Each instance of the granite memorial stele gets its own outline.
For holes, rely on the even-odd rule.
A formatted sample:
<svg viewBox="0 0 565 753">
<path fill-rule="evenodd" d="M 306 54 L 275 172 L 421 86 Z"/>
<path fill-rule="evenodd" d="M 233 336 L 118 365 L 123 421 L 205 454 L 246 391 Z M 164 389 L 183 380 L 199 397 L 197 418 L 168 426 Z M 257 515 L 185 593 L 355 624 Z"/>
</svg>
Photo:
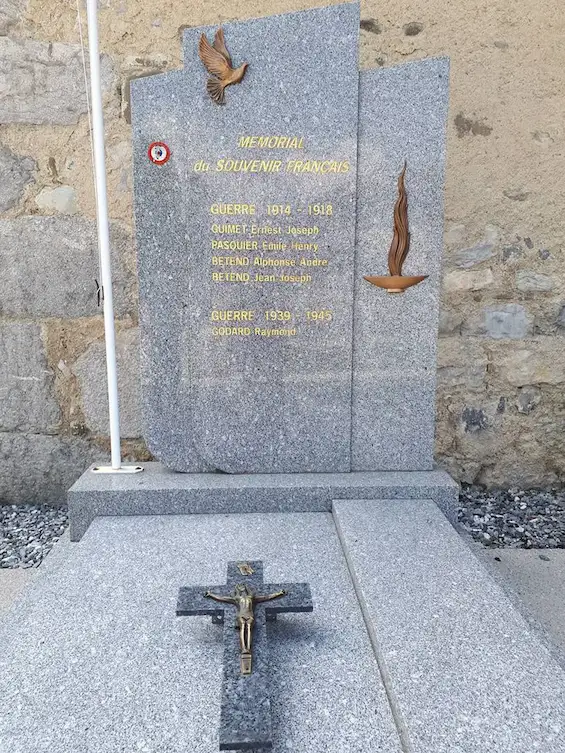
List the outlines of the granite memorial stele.
<svg viewBox="0 0 565 753">
<path fill-rule="evenodd" d="M 95 515 L 122 514 L 329 510 L 333 498 L 433 498 L 448 515 L 454 514 L 455 486 L 446 474 L 434 468 L 435 381 L 449 61 L 441 58 L 358 72 L 359 4 L 346 3 L 304 11 L 183 31 L 184 68 L 138 79 L 131 84 L 135 216 L 138 262 L 144 438 L 155 459 L 136 477 L 104 478 L 87 473 L 69 493 L 72 539 L 79 539 Z M 366 280 L 384 279 L 384 290 Z"/>
<path fill-rule="evenodd" d="M 433 470 L 434 399 L 448 75 L 447 60 L 429 60 L 389 69 L 358 73 L 359 5 L 349 4 L 184 31 L 184 69 L 136 80 L 131 85 L 144 420 L 146 444 L 163 465 L 148 467 L 128 491 L 113 484 L 96 500 L 99 515 L 116 502 L 123 512 L 233 512 L 329 509 L 335 498 L 430 496 L 449 512 L 457 489 L 446 475 Z M 249 574 L 229 563 L 227 586 L 180 588 L 178 615 L 211 615 L 214 621 L 224 622 L 224 658 L 219 748 L 269 750 L 273 745 L 266 620 L 271 614 L 312 609 L 308 585 L 263 588 L 262 562 L 251 562 Z M 77 514 L 73 537 L 79 537 L 93 515 Z M 237 609 L 235 627 L 227 605 Z"/>
<path fill-rule="evenodd" d="M 143 403 L 146 443 L 156 459 L 134 475 L 85 472 L 69 492 L 71 539 L 50 556 L 22 604 L 0 630 L 0 749 L 15 753 L 187 753 L 213 753 L 218 750 L 374 753 L 431 752 L 563 753 L 565 743 L 565 675 L 439 510 L 454 518 L 459 487 L 433 464 L 436 356 L 449 61 L 431 58 L 358 73 L 359 4 L 345 3 L 295 13 L 184 30 L 184 68 L 139 79 L 131 84 L 135 217 L 138 261 Z"/>
</svg>

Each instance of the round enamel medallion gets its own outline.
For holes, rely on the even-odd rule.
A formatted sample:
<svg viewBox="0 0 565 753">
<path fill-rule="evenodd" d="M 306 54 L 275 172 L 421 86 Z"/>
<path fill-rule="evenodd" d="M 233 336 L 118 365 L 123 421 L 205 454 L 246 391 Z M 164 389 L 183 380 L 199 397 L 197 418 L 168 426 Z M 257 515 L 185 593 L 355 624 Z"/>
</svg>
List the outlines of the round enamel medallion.
<svg viewBox="0 0 565 753">
<path fill-rule="evenodd" d="M 148 149 L 148 154 L 149 158 L 154 164 L 161 165 L 165 164 L 169 159 L 171 155 L 169 147 L 163 142 L 152 142 Z"/>
</svg>

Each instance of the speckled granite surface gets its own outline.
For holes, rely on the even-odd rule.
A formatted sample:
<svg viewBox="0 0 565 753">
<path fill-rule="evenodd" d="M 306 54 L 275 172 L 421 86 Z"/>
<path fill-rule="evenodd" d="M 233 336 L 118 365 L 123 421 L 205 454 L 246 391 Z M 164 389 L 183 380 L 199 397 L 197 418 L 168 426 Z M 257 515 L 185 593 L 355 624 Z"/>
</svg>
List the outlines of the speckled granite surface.
<svg viewBox="0 0 565 753">
<path fill-rule="evenodd" d="M 267 620 L 275 618 L 277 614 L 312 611 L 312 598 L 309 586 L 303 583 L 264 584 L 263 563 L 259 561 L 246 562 L 252 572 L 242 574 L 235 561 L 228 563 L 226 583 L 221 585 L 181 587 L 177 607 L 177 616 L 210 615 L 215 623 L 224 623 L 223 675 L 220 728 L 219 732 L 220 750 L 272 748 L 269 674 L 269 645 L 267 633 Z M 267 595 L 285 591 L 284 595 L 272 601 L 254 604 L 254 622 L 252 632 L 252 672 L 243 676 L 240 666 L 241 656 L 239 634 L 235 607 L 228 604 L 224 605 L 206 596 L 208 590 L 221 597 L 231 596 L 237 584 L 245 584 L 255 595 Z"/>
<path fill-rule="evenodd" d="M 340 499 L 419 498 L 433 499 L 452 522 L 456 519 L 459 487 L 446 472 L 438 470 L 426 472 L 365 472 L 334 474 L 221 474 L 215 473 L 187 474 L 173 472 L 159 463 L 143 463 L 143 473 L 117 475 L 92 473 L 88 469 L 73 486 L 68 495 L 71 539 L 79 540 L 95 517 L 103 515 L 144 515 L 204 513 L 299 512 L 331 511 L 332 500 Z"/>
<path fill-rule="evenodd" d="M 152 452 L 172 469 L 190 472 L 214 469 L 236 473 L 350 471 L 351 378 L 358 94 L 359 3 L 345 3 L 297 12 L 223 24 L 226 43 L 235 64 L 250 63 L 242 83 L 228 88 L 224 106 L 213 103 L 206 91 L 207 74 L 198 56 L 198 42 L 203 31 L 211 41 L 218 26 L 184 30 L 184 70 L 138 79 L 131 84 L 136 228 L 138 259 L 145 437 Z M 254 312 L 248 333 L 219 334 L 211 313 Z M 239 137 L 294 136 L 300 148 L 240 147 Z M 150 163 L 147 146 L 158 139 L 171 147 L 171 160 L 161 166 Z M 235 170 L 236 162 L 281 162 L 279 171 Z M 212 208 L 230 203 L 254 208 L 252 215 L 214 214 Z M 332 207 L 332 215 L 312 214 L 312 207 Z M 308 317 L 320 311 L 330 311 L 329 320 Z M 291 314 L 290 320 L 277 320 L 276 312 Z M 274 260 L 295 266 L 263 266 Z M 230 250 L 229 244 L 246 243 L 242 250 Z M 217 169 L 219 159 L 234 169 Z M 326 266 L 305 266 L 322 259 Z"/>
<path fill-rule="evenodd" d="M 355 585 L 389 680 L 389 693 L 408 733 L 410 753 L 561 753 L 565 748 L 565 671 L 445 518 L 431 501 L 380 500 L 371 505 L 364 501 L 334 504 L 334 516 L 347 556 Z"/>
<path fill-rule="evenodd" d="M 338 750 L 350 753 L 400 753 L 397 733 L 330 513 L 274 514 L 119 517 L 96 519 L 80 543 L 57 545 L 16 608 L 0 621 L 0 750 L 12 753 L 164 753 L 214 753 L 218 752 L 223 658 L 223 631 L 207 617 L 178 618 L 175 611 L 180 586 L 225 582 L 226 561 L 238 559 L 264 560 L 266 582 L 310 582 L 314 601 L 313 613 L 280 615 L 268 628 L 273 753 L 325 753 Z"/>
<path fill-rule="evenodd" d="M 430 470 L 433 466 L 435 415 L 435 393 L 436 357 L 443 235 L 443 203 L 449 80 L 449 59 L 432 58 L 360 72 L 359 143 L 354 332 L 352 427 L 352 470 Z M 397 198 L 397 179 L 405 161 L 410 247 L 403 271 L 403 275 L 430 275 L 425 281 L 401 294 L 391 294 L 366 282 L 363 275 L 388 275 L 387 257 L 392 238 L 394 205 Z"/>
</svg>

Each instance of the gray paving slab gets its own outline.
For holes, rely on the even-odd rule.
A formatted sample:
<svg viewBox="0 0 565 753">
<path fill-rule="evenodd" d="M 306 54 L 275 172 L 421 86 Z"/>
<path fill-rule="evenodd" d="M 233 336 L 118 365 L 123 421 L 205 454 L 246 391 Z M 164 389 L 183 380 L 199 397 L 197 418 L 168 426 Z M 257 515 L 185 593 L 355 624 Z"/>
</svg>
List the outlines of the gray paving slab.
<svg viewBox="0 0 565 753">
<path fill-rule="evenodd" d="M 26 593 L 30 586 L 40 574 L 57 567 L 59 563 L 65 559 L 68 545 L 70 545 L 68 532 L 67 530 L 54 545 L 42 562 L 40 568 L 20 568 L 8 569 L 0 568 L 0 618 L 11 609 L 16 608 L 19 601 Z"/>
<path fill-rule="evenodd" d="M 179 586 L 224 582 L 227 560 L 262 559 L 268 582 L 310 582 L 314 603 L 313 614 L 282 615 L 267 628 L 271 651 L 271 695 L 275 753 L 345 751 L 353 753 L 400 753 L 399 739 L 330 513 L 99 518 L 78 544 L 67 544 L 52 564 L 46 563 L 18 606 L 0 622 L 0 750 L 15 753 L 210 753 L 217 751 L 222 669 L 222 630 L 205 618 L 178 619 L 175 612 Z"/>
<path fill-rule="evenodd" d="M 68 494 L 71 540 L 79 540 L 95 517 L 106 515 L 145 515 L 202 513 L 299 512 L 330 511 L 333 499 L 423 498 L 432 498 L 451 519 L 455 519 L 458 502 L 458 486 L 445 472 L 437 470 L 424 472 L 367 472 L 324 474 L 320 473 L 292 474 L 262 474 L 176 473 L 155 462 L 143 464 L 143 473 L 129 475 L 96 474 L 87 470 L 71 488 Z"/>
<path fill-rule="evenodd" d="M 24 568 L 7 569 L 0 569 L 0 616 L 8 611 L 19 596 L 37 572 L 35 568 L 22 569 Z"/>
<path fill-rule="evenodd" d="M 518 601 L 518 605 L 529 620 L 544 631 L 545 637 L 549 639 L 559 651 L 561 659 L 565 659 L 565 550 L 557 549 L 485 549 L 480 546 L 482 559 L 488 562 L 490 570 L 504 587 Z"/>
<path fill-rule="evenodd" d="M 426 500 L 335 502 L 334 517 L 375 646 L 400 725 L 408 731 L 405 749 L 413 753 L 532 753 L 561 753 L 565 748 L 565 673 L 527 623 L 433 502 Z"/>
</svg>

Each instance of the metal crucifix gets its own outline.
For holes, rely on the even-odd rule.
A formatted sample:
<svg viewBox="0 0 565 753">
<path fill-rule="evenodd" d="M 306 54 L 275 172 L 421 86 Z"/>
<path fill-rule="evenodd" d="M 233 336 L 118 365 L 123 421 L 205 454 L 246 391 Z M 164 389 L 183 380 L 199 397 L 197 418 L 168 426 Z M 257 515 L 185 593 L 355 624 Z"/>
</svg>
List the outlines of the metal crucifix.
<svg viewBox="0 0 565 753">
<path fill-rule="evenodd" d="M 177 616 L 210 615 L 214 623 L 224 625 L 224 659 L 220 730 L 220 750 L 268 748 L 272 748 L 268 670 L 268 654 L 266 622 L 275 619 L 277 614 L 287 612 L 309 612 L 313 610 L 310 588 L 306 583 L 286 584 L 263 584 L 263 562 L 228 562 L 226 585 L 207 587 L 182 587 L 178 594 Z"/>
<path fill-rule="evenodd" d="M 246 675 L 251 674 L 252 668 L 252 649 L 253 627 L 255 619 L 254 610 L 256 604 L 276 599 L 286 595 L 286 591 L 282 589 L 271 594 L 265 595 L 257 594 L 247 583 L 237 583 L 232 594 L 227 596 L 206 591 L 205 596 L 219 602 L 233 604 L 236 608 L 236 627 L 239 631 L 240 637 L 240 659 L 241 674 Z"/>
</svg>

